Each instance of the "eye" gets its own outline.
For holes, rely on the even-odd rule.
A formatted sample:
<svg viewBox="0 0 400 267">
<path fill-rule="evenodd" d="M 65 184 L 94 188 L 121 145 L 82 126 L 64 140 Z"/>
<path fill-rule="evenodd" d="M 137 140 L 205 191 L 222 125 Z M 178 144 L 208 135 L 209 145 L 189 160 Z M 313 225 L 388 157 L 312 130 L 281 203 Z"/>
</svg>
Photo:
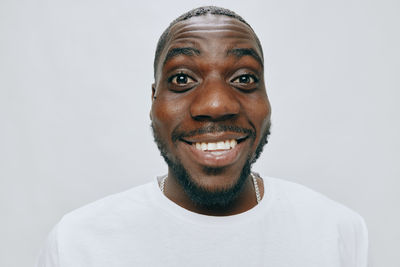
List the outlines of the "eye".
<svg viewBox="0 0 400 267">
<path fill-rule="evenodd" d="M 195 82 L 191 77 L 183 73 L 179 73 L 181 74 L 177 74 L 169 78 L 169 82 L 173 84 L 174 85 L 180 86 L 184 86 L 189 84 Z"/>
<path fill-rule="evenodd" d="M 242 85 L 250 85 L 254 84 L 258 82 L 258 80 L 254 75 L 248 74 L 243 74 L 245 75 L 241 75 L 233 79 L 231 82 L 235 84 Z"/>
</svg>

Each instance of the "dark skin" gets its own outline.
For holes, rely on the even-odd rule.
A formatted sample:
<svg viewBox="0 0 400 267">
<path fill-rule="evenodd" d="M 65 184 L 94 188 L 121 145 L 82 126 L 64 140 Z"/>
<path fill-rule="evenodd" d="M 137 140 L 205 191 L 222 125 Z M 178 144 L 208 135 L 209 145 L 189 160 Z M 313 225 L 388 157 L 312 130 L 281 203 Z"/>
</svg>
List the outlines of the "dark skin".
<svg viewBox="0 0 400 267">
<path fill-rule="evenodd" d="M 247 160 L 254 158 L 254 153 L 262 135 L 269 123 L 271 110 L 264 84 L 262 55 L 252 30 L 245 24 L 235 19 L 219 15 L 203 15 L 179 22 L 172 27 L 169 39 L 161 55 L 156 74 L 156 80 L 152 87 L 152 106 L 150 114 L 153 126 L 167 146 L 168 156 L 171 160 L 179 160 L 188 172 L 193 182 L 206 190 L 217 191 L 235 185 Z M 184 208 L 197 213 L 218 216 L 234 215 L 249 210 L 257 204 L 255 196 L 254 186 L 251 177 L 247 178 L 239 195 L 231 204 L 223 209 L 211 209 L 195 205 L 185 192 L 170 169 L 165 186 L 165 195 L 171 200 Z M 254 138 L 242 133 L 228 131 L 190 135 L 174 141 L 171 134 L 175 131 L 187 133 L 203 127 L 216 125 L 221 124 L 249 129 L 255 132 Z M 195 149 L 195 143 L 206 143 L 224 141 L 233 139 L 238 140 L 238 145 L 229 151 L 219 154 Z M 258 178 L 258 183 L 262 197 L 264 190 L 262 180 Z"/>
</svg>

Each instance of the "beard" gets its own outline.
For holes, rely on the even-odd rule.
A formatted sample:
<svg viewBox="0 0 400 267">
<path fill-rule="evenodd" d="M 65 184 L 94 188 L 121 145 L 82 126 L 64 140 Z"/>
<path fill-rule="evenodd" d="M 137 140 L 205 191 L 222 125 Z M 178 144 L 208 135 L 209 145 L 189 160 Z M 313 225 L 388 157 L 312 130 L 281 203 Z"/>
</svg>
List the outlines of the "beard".
<svg viewBox="0 0 400 267">
<path fill-rule="evenodd" d="M 270 123 L 269 121 L 266 128 L 262 135 L 254 153 L 249 154 L 241 172 L 235 184 L 231 187 L 212 191 L 204 188 L 195 183 L 179 158 L 171 158 L 166 144 L 153 124 L 152 122 L 151 126 L 155 143 L 156 143 L 161 154 L 173 175 L 195 205 L 211 210 L 220 210 L 225 208 L 231 204 L 238 196 L 242 190 L 243 186 L 250 174 L 252 164 L 258 159 L 262 152 L 264 147 L 268 142 L 268 138 L 270 134 Z M 256 136 L 253 130 L 241 128 L 235 126 L 215 125 L 195 130 L 188 133 L 173 131 L 172 136 L 172 141 L 175 142 L 181 138 L 198 134 L 215 132 L 230 131 L 248 134 L 250 138 L 254 140 Z M 211 175 L 215 175 L 224 171 L 224 167 L 218 168 L 204 167 L 204 172 Z"/>
</svg>

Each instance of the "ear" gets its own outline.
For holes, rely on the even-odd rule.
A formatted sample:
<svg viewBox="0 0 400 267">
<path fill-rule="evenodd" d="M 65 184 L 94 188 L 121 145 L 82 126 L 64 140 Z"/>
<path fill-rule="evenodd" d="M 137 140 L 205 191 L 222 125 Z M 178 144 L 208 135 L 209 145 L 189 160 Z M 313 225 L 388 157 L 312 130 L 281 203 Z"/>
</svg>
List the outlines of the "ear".
<svg viewBox="0 0 400 267">
<path fill-rule="evenodd" d="M 156 98 L 156 90 L 155 83 L 152 84 L 152 90 L 151 99 L 153 102 Z"/>
<path fill-rule="evenodd" d="M 155 83 L 154 82 L 151 86 L 152 88 L 151 99 L 152 103 L 156 97 L 155 92 L 156 92 Z M 152 120 L 152 111 L 151 109 L 149 113 L 150 117 L 151 122 Z"/>
</svg>

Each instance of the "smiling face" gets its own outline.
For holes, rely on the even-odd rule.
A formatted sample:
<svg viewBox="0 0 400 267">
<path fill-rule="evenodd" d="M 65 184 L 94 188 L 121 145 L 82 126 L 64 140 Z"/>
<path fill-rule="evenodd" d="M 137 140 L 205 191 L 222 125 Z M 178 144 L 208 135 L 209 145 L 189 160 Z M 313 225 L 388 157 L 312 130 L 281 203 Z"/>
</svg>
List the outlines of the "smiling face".
<svg viewBox="0 0 400 267">
<path fill-rule="evenodd" d="M 202 15 L 176 23 L 171 29 L 168 40 L 162 52 L 157 66 L 156 79 L 153 89 L 153 100 L 151 112 L 152 123 L 155 139 L 169 166 L 169 177 L 177 179 L 194 202 L 202 203 L 202 199 L 215 197 L 215 201 L 224 205 L 218 196 L 230 194 L 230 201 L 238 195 L 249 174 L 251 164 L 256 158 L 256 151 L 261 151 L 269 132 L 270 118 L 270 107 L 264 84 L 262 54 L 252 30 L 245 24 L 235 19 L 220 15 Z"/>
</svg>

